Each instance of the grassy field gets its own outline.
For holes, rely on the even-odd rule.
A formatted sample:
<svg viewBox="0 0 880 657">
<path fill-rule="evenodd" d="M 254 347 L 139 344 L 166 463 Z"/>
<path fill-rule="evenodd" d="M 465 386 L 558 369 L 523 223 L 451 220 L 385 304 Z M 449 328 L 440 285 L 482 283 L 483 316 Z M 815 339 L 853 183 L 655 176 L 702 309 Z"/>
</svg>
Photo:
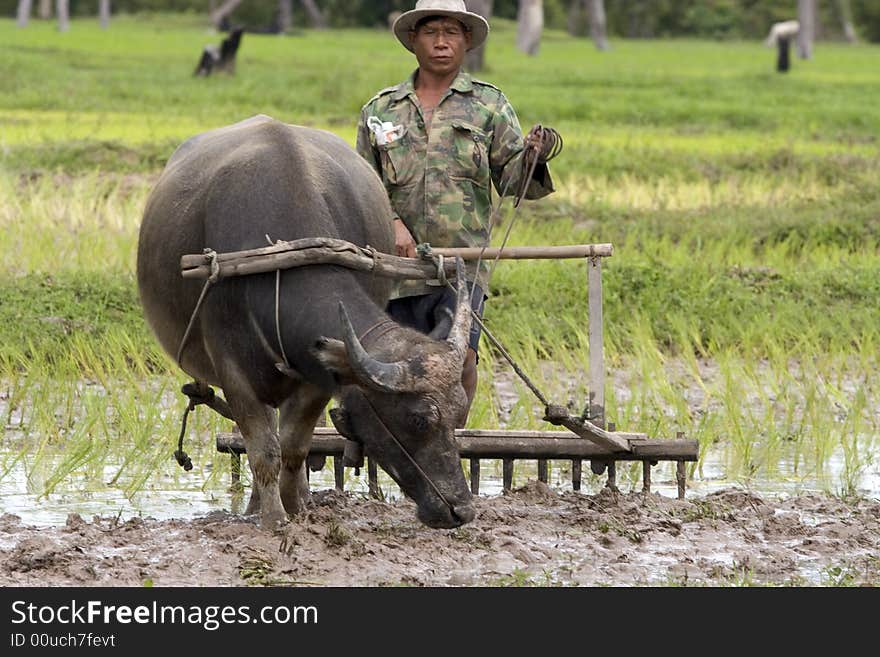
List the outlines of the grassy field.
<svg viewBox="0 0 880 657">
<path fill-rule="evenodd" d="M 677 430 L 700 440 L 703 451 L 724 448 L 726 477 L 748 482 L 755 477 L 823 477 L 835 457 L 844 465 L 826 484 L 837 493 L 857 494 L 875 468 L 880 399 L 876 377 L 880 315 L 880 47 L 820 43 L 811 62 L 796 60 L 787 76 L 773 72 L 775 52 L 756 42 L 616 41 L 606 54 L 561 33 L 547 33 L 537 58 L 515 52 L 513 26 L 502 22 L 493 27 L 483 78 L 504 89 L 526 127 L 538 122 L 560 130 L 566 151 L 552 164 L 558 192 L 539 202 L 524 205 L 511 232 L 511 244 L 614 243 L 615 254 L 604 266 L 608 417 L 623 429 L 671 437 Z M 184 379 L 157 346 L 142 319 L 133 276 L 138 224 L 146 195 L 172 149 L 190 135 L 264 112 L 286 122 L 328 128 L 353 144 L 357 112 L 375 91 L 404 79 L 414 66 L 412 56 L 383 31 L 309 31 L 285 37 L 245 34 L 234 76 L 192 77 L 202 46 L 220 41 L 199 16 L 116 18 L 106 32 L 94 21 L 74 21 L 68 34 L 57 33 L 53 23 L 36 21 L 19 30 L 11 20 L 0 20 L 0 407 L 6 426 L 0 476 L 24 462 L 37 492 L 49 492 L 77 477 L 107 482 L 131 495 L 150 482 L 151 471 L 173 448 L 181 402 L 173 393 Z M 485 320 L 552 400 L 584 405 L 587 362 L 585 269 L 573 262 L 499 264 Z M 494 393 L 505 366 L 487 349 L 481 362 L 480 393 L 471 417 L 472 426 L 544 427 L 529 392 L 519 386 L 513 407 Z M 225 425 L 202 411 L 195 420 L 204 458 L 210 458 L 211 433 Z M 103 474 L 110 454 L 117 454 L 111 477 Z"/>
</svg>

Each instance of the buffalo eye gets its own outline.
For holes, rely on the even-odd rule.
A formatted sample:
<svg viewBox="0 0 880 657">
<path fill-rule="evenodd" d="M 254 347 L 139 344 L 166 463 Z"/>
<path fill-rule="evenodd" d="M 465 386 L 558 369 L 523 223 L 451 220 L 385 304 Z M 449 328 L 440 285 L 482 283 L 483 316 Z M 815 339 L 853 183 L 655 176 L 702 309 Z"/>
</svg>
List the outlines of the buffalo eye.
<svg viewBox="0 0 880 657">
<path fill-rule="evenodd" d="M 424 432 L 428 430 L 429 424 L 428 419 L 421 415 L 413 414 L 408 417 L 408 422 L 412 430 L 416 432 Z"/>
<path fill-rule="evenodd" d="M 410 414 L 408 418 L 408 422 L 412 430 L 416 432 L 424 432 L 428 430 L 432 424 L 439 423 L 441 419 L 441 415 L 438 407 L 432 403 L 426 403 L 418 408 L 416 412 Z"/>
</svg>

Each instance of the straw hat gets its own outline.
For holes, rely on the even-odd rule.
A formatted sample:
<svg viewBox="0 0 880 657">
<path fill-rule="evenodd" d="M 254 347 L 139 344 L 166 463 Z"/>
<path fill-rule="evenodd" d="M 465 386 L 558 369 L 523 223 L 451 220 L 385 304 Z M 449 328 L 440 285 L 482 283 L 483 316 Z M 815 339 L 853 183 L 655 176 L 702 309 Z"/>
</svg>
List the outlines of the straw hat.
<svg viewBox="0 0 880 657">
<path fill-rule="evenodd" d="M 430 16 L 447 16 L 458 20 L 471 31 L 471 44 L 469 50 L 476 48 L 483 44 L 487 37 L 489 30 L 489 23 L 480 15 L 467 11 L 464 0 L 418 0 L 414 9 L 401 14 L 393 23 L 392 30 L 398 39 L 408 50 L 413 51 L 409 38 L 409 33 L 420 19 Z"/>
</svg>

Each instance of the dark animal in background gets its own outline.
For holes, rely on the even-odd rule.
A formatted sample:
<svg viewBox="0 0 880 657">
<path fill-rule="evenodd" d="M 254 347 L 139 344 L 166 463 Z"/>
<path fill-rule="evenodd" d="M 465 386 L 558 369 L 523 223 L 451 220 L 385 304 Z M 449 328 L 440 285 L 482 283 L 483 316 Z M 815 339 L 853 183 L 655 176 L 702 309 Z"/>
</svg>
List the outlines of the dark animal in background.
<svg viewBox="0 0 880 657">
<path fill-rule="evenodd" d="M 791 40 L 797 36 L 799 32 L 799 22 L 795 20 L 779 22 L 773 24 L 765 42 L 766 47 L 777 46 L 777 57 L 776 68 L 777 72 L 784 73 L 788 71 L 790 67 L 790 48 Z"/>
<path fill-rule="evenodd" d="M 229 36 L 222 41 L 219 47 L 212 45 L 206 45 L 194 74 L 198 76 L 208 76 L 214 71 L 234 74 L 236 56 L 244 29 L 239 27 L 232 30 Z"/>
<path fill-rule="evenodd" d="M 790 40 L 786 37 L 779 37 L 777 44 L 778 49 L 777 64 L 777 72 L 787 72 L 790 67 Z"/>
</svg>

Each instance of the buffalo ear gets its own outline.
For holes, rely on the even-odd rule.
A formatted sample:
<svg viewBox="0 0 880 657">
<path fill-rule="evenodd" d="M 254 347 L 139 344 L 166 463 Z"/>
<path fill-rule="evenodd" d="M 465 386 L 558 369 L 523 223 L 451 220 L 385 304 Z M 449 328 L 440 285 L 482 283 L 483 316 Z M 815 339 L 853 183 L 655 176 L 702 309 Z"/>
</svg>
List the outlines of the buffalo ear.
<svg viewBox="0 0 880 657">
<path fill-rule="evenodd" d="M 312 351 L 315 356 L 324 367 L 333 374 L 335 380 L 341 385 L 350 385 L 356 383 L 357 379 L 350 365 L 346 348 L 342 341 L 322 336 L 315 344 Z"/>
</svg>

